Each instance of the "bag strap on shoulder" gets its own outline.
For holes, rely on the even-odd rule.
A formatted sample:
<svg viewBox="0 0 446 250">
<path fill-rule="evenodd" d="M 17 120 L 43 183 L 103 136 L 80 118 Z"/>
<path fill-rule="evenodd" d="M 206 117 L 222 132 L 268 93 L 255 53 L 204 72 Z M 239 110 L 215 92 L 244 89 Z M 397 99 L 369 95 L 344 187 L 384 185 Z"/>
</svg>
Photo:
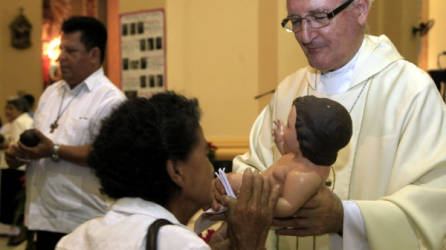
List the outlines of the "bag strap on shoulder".
<svg viewBox="0 0 446 250">
<path fill-rule="evenodd" d="M 173 224 L 169 221 L 165 219 L 157 219 L 150 225 L 148 229 L 147 236 L 146 250 L 156 250 L 157 248 L 157 235 L 160 228 L 161 227 L 165 225 L 169 225 Z"/>
</svg>

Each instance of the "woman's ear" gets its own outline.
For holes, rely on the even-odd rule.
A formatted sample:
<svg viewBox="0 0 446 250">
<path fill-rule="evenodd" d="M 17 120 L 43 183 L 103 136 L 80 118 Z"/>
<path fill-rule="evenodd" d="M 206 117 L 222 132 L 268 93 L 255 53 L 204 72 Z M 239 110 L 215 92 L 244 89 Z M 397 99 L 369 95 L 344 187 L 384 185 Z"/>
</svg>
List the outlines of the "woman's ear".
<svg viewBox="0 0 446 250">
<path fill-rule="evenodd" d="M 182 174 L 181 163 L 178 161 L 168 160 L 166 166 L 167 172 L 173 182 L 182 188 L 184 185 L 185 180 L 184 177 L 183 172 Z"/>
</svg>

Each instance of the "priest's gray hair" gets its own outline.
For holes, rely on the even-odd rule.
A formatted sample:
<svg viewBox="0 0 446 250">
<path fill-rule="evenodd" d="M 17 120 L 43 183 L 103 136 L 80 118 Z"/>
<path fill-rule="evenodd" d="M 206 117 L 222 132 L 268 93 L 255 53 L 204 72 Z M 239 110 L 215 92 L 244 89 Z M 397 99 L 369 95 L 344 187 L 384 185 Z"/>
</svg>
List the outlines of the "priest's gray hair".
<svg viewBox="0 0 446 250">
<path fill-rule="evenodd" d="M 374 1 L 375 0 L 369 0 L 369 8 L 371 8 L 372 4 Z M 348 0 L 343 1 L 345 2 Z"/>
<path fill-rule="evenodd" d="M 369 0 L 369 8 L 370 8 L 372 4 L 374 1 L 375 0 Z M 343 1 L 346 2 L 348 0 Z"/>
</svg>

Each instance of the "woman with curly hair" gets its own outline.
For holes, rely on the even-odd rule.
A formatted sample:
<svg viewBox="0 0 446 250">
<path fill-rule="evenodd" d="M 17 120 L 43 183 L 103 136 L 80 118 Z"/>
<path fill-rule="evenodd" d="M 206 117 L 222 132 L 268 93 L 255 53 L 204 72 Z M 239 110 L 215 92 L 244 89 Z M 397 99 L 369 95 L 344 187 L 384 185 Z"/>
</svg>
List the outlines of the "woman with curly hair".
<svg viewBox="0 0 446 250">
<path fill-rule="evenodd" d="M 154 95 L 150 99 L 142 98 L 131 99 L 120 106 L 103 122 L 101 130 L 93 145 L 93 149 L 88 158 L 88 164 L 94 170 L 102 185 L 102 192 L 117 200 L 104 217 L 93 219 L 83 224 L 59 242 L 56 249 L 146 249 L 148 228 L 158 219 L 166 219 L 171 225 L 162 226 L 158 234 L 158 249 L 226 249 L 231 246 L 240 249 L 263 249 L 267 231 L 272 219 L 272 214 L 278 195 L 278 188 L 271 189 L 258 174 L 244 174 L 249 184 L 240 192 L 246 195 L 237 201 L 231 200 L 227 203 L 229 207 L 228 218 L 228 241 L 224 227 L 217 231 L 211 239 L 209 246 L 185 226 L 189 220 L 199 209 L 210 206 L 213 201 L 212 191 L 213 185 L 213 168 L 207 157 L 208 149 L 199 121 L 200 113 L 197 99 L 188 99 L 173 92 L 167 92 Z"/>
</svg>

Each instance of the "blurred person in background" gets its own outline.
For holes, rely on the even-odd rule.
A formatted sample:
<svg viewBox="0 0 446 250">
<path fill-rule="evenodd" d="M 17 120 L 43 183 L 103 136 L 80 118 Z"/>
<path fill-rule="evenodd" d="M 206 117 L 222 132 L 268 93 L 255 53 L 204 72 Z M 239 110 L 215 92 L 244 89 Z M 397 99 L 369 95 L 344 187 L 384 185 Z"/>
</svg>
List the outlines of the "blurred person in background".
<svg viewBox="0 0 446 250">
<path fill-rule="evenodd" d="M 8 245 L 13 246 L 17 245 L 25 240 L 27 231 L 23 225 L 24 205 L 25 199 L 24 176 L 24 165 L 17 169 L 8 169 L 6 164 L 3 150 L 7 148 L 11 143 L 15 143 L 20 139 L 20 134 L 26 130 L 31 128 L 33 124 L 33 120 L 29 114 L 29 105 L 26 99 L 22 97 L 14 97 L 7 100 L 5 110 L 5 115 L 8 121 L 2 128 L 4 140 L 1 144 L 2 153 L 1 158 L 1 164 L 0 213 L 0 222 L 5 224 L 0 225 L 0 233 L 10 235 Z"/>
</svg>

